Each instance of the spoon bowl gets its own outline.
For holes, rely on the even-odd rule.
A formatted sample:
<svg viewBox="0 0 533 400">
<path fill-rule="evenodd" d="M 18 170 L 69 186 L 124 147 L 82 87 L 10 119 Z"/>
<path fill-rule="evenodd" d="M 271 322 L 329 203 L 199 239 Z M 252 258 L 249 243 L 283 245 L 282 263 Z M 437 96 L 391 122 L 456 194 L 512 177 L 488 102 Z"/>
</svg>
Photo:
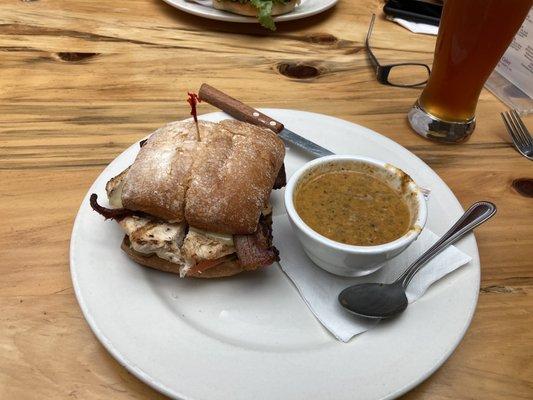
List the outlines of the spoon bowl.
<svg viewBox="0 0 533 400">
<path fill-rule="evenodd" d="M 395 282 L 391 284 L 377 283 L 368 283 L 352 286 L 345 289 L 340 293 L 338 299 L 342 306 L 348 311 L 356 315 L 369 318 L 388 318 L 396 315 L 404 311 L 408 304 L 408 301 L 404 289 L 400 283 Z"/>
</svg>

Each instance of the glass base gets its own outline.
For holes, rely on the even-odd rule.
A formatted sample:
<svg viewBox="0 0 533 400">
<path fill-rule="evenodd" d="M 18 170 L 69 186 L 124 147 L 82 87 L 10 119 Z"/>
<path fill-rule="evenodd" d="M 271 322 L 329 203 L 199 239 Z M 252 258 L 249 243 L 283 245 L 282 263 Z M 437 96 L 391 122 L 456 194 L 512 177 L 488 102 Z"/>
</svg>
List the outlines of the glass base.
<svg viewBox="0 0 533 400">
<path fill-rule="evenodd" d="M 408 114 L 408 119 L 412 128 L 420 135 L 431 140 L 444 143 L 458 143 L 466 141 L 470 136 L 474 130 L 475 126 L 475 117 L 465 122 L 452 122 L 442 120 L 430 114 L 423 109 L 417 101 Z"/>
</svg>

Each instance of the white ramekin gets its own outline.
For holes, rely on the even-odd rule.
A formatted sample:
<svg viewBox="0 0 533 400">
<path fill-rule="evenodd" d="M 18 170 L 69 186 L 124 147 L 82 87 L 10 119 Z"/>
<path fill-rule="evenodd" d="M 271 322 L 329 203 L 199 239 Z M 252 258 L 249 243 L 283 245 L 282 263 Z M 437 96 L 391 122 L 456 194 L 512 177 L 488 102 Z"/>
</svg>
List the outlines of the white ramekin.
<svg viewBox="0 0 533 400">
<path fill-rule="evenodd" d="M 419 235 L 425 224 L 427 215 L 427 207 L 425 198 L 419 188 L 407 174 L 395 167 L 381 161 L 366 157 L 358 156 L 344 156 L 334 155 L 316 159 L 307 163 L 291 176 L 285 191 L 285 206 L 293 229 L 309 258 L 320 267 L 333 274 L 345 276 L 361 276 L 369 274 L 381 268 L 386 261 L 396 256 L 408 247 Z M 301 180 L 317 168 L 328 168 L 347 163 L 354 163 L 356 169 L 360 167 L 370 170 L 389 182 L 394 187 L 400 190 L 406 200 L 411 212 L 411 227 L 405 235 L 391 242 L 374 246 L 359 246 L 345 244 L 326 238 L 310 228 L 300 217 L 296 211 L 293 202 L 294 194 Z"/>
</svg>

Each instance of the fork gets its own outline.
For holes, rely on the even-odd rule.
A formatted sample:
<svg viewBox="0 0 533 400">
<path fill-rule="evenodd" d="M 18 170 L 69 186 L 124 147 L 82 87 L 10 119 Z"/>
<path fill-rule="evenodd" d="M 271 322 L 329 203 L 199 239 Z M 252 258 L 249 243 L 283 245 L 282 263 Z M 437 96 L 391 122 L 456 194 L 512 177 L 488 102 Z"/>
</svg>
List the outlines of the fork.
<svg viewBox="0 0 533 400">
<path fill-rule="evenodd" d="M 517 150 L 526 158 L 533 161 L 533 139 L 516 110 L 513 110 L 501 113 L 502 118 Z"/>
</svg>

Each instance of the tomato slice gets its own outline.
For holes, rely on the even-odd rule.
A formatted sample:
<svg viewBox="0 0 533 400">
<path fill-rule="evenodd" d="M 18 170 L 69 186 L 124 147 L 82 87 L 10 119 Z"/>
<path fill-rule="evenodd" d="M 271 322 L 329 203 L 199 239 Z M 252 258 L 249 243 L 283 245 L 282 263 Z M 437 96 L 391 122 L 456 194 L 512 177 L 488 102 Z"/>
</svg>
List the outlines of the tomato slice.
<svg viewBox="0 0 533 400">
<path fill-rule="evenodd" d="M 205 271 L 209 269 L 217 266 L 230 259 L 235 258 L 235 254 L 229 254 L 231 255 L 227 255 L 220 258 L 209 260 L 205 260 L 201 261 L 193 266 L 188 272 L 191 273 L 200 274 Z"/>
</svg>

